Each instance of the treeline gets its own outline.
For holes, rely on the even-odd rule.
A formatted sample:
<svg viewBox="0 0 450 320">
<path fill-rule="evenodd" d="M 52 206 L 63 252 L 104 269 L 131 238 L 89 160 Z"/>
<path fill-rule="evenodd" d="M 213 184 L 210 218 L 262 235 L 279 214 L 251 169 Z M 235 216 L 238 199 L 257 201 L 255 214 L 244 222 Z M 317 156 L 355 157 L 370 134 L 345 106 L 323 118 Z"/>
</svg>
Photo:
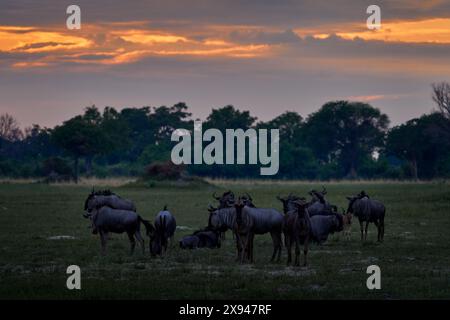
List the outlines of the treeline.
<svg viewBox="0 0 450 320">
<path fill-rule="evenodd" d="M 276 128 L 280 129 L 280 170 L 274 178 L 303 179 L 340 179 L 345 178 L 386 179 L 429 179 L 450 177 L 450 107 L 450 86 L 445 83 L 433 86 L 433 98 L 437 104 L 438 110 L 389 129 L 389 117 L 370 105 L 362 102 L 338 101 L 328 102 L 317 111 L 304 118 L 296 112 L 288 111 L 267 122 L 259 121 L 247 111 L 241 111 L 231 106 L 213 109 L 203 124 L 203 129 L 216 128 L 225 133 L 225 129 Z M 119 111 L 110 107 L 100 110 L 94 106 L 87 107 L 83 113 L 53 128 L 43 128 L 37 125 L 22 131 L 12 116 L 3 113 L 0 118 L 0 175 L 7 177 L 44 177 L 48 179 L 78 179 L 78 175 L 103 177 L 110 176 L 140 176 L 156 168 L 154 164 L 163 164 L 170 161 L 170 153 L 174 144 L 170 139 L 173 130 L 180 128 L 193 130 L 193 120 L 187 104 L 179 103 L 171 107 L 124 108 Z M 184 168 L 189 175 L 232 178 L 259 177 L 259 165 L 191 165 Z"/>
</svg>

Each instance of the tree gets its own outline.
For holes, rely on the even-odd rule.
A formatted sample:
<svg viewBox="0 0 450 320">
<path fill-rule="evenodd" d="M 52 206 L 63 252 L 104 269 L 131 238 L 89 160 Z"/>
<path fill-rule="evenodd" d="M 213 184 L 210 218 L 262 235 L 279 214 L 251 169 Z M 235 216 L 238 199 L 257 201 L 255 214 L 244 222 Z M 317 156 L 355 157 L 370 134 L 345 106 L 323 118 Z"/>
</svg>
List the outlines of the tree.
<svg viewBox="0 0 450 320">
<path fill-rule="evenodd" d="M 442 82 L 440 83 L 436 83 L 432 84 L 433 92 L 432 98 L 433 100 L 437 105 L 439 110 L 443 116 L 450 119 L 450 84 L 446 82 Z"/>
<path fill-rule="evenodd" d="M 212 109 L 211 113 L 208 116 L 204 124 L 205 129 L 210 128 L 215 128 L 223 132 L 227 129 L 241 129 L 246 130 L 251 127 L 252 127 L 257 118 L 251 116 L 249 111 L 242 111 L 235 109 L 233 105 L 228 105 L 218 109 Z"/>
<path fill-rule="evenodd" d="M 450 146 L 450 142 L 443 133 L 443 128 L 450 125 L 450 119 L 445 118 L 441 113 L 436 112 L 407 121 L 406 123 L 395 127 L 391 129 L 388 135 L 386 147 L 386 151 L 388 155 L 394 155 L 408 162 L 411 171 L 411 175 L 413 179 L 424 178 L 432 178 L 439 175 L 448 175 L 448 172 L 439 172 L 439 164 L 448 161 L 450 154 L 449 150 Z"/>
<path fill-rule="evenodd" d="M 4 140 L 14 142 L 12 141 L 17 141 L 23 138 L 23 134 L 19 126 L 19 124 L 17 120 L 12 116 L 7 113 L 5 113 L 0 115 L 0 138 Z"/>
<path fill-rule="evenodd" d="M 93 106 L 85 109 L 85 114 L 82 116 L 77 116 L 65 122 L 61 126 L 57 126 L 54 130 L 52 136 L 54 142 L 62 148 L 74 158 L 74 177 L 76 182 L 78 182 L 79 163 L 79 159 L 85 157 L 88 164 L 91 164 L 93 156 L 110 151 L 111 144 L 101 126 L 101 117 L 94 105 Z"/>
<path fill-rule="evenodd" d="M 288 111 L 267 122 L 259 122 L 256 127 L 259 129 L 267 128 L 265 129 L 279 129 L 280 135 L 280 139 L 281 143 L 286 142 L 292 143 L 294 145 L 298 145 L 300 142 L 300 137 L 301 131 L 303 124 L 303 118 L 296 112 Z"/>
<path fill-rule="evenodd" d="M 345 174 L 352 178 L 356 177 L 359 164 L 364 155 L 371 155 L 374 151 L 378 151 L 383 145 L 389 122 L 388 116 L 382 113 L 368 104 L 359 102 L 339 101 L 325 103 L 317 112 L 311 114 L 308 118 L 304 126 L 304 131 L 303 135 L 306 143 L 313 150 L 315 157 L 325 164 L 329 164 L 335 161 L 339 164 Z"/>
</svg>

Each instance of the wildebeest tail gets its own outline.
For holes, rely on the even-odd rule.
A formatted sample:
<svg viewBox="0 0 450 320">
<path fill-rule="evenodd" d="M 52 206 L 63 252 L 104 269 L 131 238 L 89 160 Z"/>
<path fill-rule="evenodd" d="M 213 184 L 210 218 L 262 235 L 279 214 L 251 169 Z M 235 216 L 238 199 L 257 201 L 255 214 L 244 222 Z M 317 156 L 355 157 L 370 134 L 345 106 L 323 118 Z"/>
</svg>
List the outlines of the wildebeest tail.
<svg viewBox="0 0 450 320">
<path fill-rule="evenodd" d="M 148 235 L 154 232 L 154 228 L 153 226 L 148 220 L 142 219 L 142 217 L 138 215 L 139 222 L 140 222 L 145 226 L 146 230 L 146 234 Z"/>
</svg>

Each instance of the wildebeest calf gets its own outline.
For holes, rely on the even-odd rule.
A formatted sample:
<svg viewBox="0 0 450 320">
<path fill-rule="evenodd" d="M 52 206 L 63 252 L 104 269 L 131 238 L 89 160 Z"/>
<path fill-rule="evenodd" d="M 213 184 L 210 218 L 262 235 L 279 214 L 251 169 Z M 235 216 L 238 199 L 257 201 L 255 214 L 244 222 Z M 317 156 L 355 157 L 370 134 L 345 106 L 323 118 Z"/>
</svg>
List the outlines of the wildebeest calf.
<svg viewBox="0 0 450 320">
<path fill-rule="evenodd" d="M 211 248 L 220 248 L 221 245 L 220 240 L 220 232 L 212 230 L 206 229 L 196 231 L 192 235 L 188 235 L 184 237 L 180 240 L 180 247 L 183 249 L 187 249 L 204 248 L 202 247 Z"/>
</svg>

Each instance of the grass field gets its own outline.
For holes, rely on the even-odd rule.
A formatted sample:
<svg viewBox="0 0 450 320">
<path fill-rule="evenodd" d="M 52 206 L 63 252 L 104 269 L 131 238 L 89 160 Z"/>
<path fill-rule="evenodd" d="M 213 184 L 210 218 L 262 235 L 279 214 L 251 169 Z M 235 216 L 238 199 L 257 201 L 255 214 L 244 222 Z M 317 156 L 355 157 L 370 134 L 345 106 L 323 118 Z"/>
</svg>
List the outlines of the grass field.
<svg viewBox="0 0 450 320">
<path fill-rule="evenodd" d="M 0 299 L 98 299 L 214 299 L 315 299 L 319 298 L 352 299 L 450 298 L 450 185 L 443 183 L 357 183 L 326 183 L 329 201 L 346 208 L 345 196 L 358 193 L 362 188 L 373 197 L 383 201 L 387 206 L 385 242 L 381 244 L 376 243 L 376 230 L 373 224 L 369 228 L 368 242 L 362 244 L 359 239 L 359 224 L 354 222 L 351 241 L 346 241 L 342 235 L 334 235 L 322 246 L 313 245 L 310 250 L 309 266 L 305 268 L 286 267 L 286 252 L 283 250 L 282 263 L 269 263 L 272 248 L 270 236 L 257 236 L 255 244 L 255 265 L 240 265 L 235 262 L 235 247 L 229 232 L 221 248 L 215 250 L 203 249 L 185 252 L 174 245 L 165 258 L 151 258 L 147 250 L 144 256 L 138 249 L 133 257 L 128 255 L 129 244 L 126 235 L 113 235 L 106 256 L 100 256 L 100 240 L 89 232 L 88 221 L 82 217 L 84 200 L 90 190 L 90 186 L 0 183 Z M 126 187 L 112 187 L 117 193 L 136 202 L 140 214 L 151 221 L 165 203 L 176 217 L 178 225 L 186 227 L 176 233 L 176 239 L 206 225 L 208 215 L 206 208 L 213 200 L 210 193 L 230 188 L 237 193 L 247 191 L 251 193 L 257 206 L 281 208 L 281 204 L 275 199 L 276 195 L 292 192 L 305 195 L 307 191 L 322 185 L 296 182 L 256 183 L 249 181 L 222 181 L 216 186 L 155 187 L 147 188 L 130 185 Z M 381 290 L 367 290 L 366 285 L 366 267 L 376 263 L 381 269 Z M 66 267 L 73 264 L 81 267 L 81 290 L 67 290 L 66 285 Z M 67 234 L 75 239 L 51 240 L 47 238 Z"/>
</svg>

